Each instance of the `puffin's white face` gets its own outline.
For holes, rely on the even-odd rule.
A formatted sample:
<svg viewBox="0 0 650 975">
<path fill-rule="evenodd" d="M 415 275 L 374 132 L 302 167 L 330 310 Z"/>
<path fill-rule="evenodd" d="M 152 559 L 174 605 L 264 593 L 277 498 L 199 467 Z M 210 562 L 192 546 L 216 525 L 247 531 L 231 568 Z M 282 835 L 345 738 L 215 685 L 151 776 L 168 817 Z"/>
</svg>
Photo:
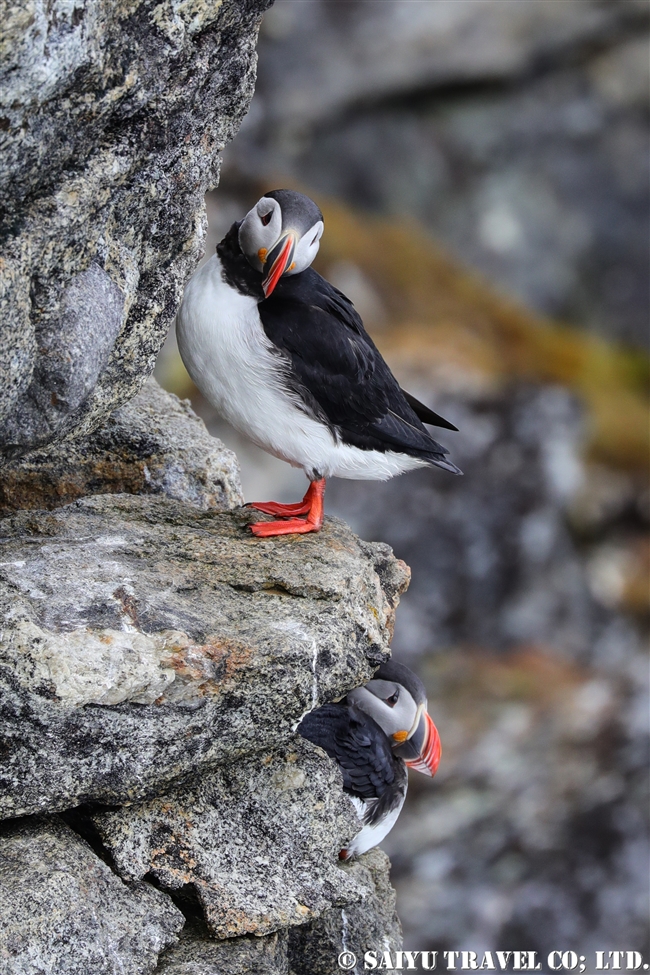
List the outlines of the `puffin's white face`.
<svg viewBox="0 0 650 975">
<path fill-rule="evenodd" d="M 242 250 L 251 265 L 258 271 L 262 272 L 268 254 L 281 235 L 282 225 L 281 210 L 279 204 L 274 200 L 263 196 L 252 209 L 246 215 L 239 229 L 239 242 Z"/>
<path fill-rule="evenodd" d="M 273 193 L 279 197 L 263 196 L 241 222 L 238 236 L 241 249 L 251 266 L 265 274 L 262 284 L 266 298 L 270 295 L 281 277 L 300 273 L 310 266 L 317 254 L 324 226 L 320 212 L 312 200 L 298 193 L 280 190 Z"/>
<path fill-rule="evenodd" d="M 411 694 L 405 687 L 395 682 L 379 679 L 374 679 L 364 686 L 351 691 L 347 696 L 349 701 L 357 705 L 374 719 L 386 734 L 397 742 L 403 742 L 415 732 L 422 710 L 426 710 L 426 706 L 419 708 Z"/>
<path fill-rule="evenodd" d="M 312 264 L 318 252 L 320 246 L 320 242 L 324 229 L 324 224 L 322 220 L 318 220 L 308 229 L 298 241 L 295 248 L 292 267 L 286 272 L 288 275 L 298 273 L 304 270 Z"/>
<path fill-rule="evenodd" d="M 375 678 L 362 687 L 357 688 L 347 694 L 347 699 L 373 718 L 387 736 L 393 740 L 393 751 L 410 767 L 430 776 L 435 775 L 441 756 L 441 747 L 437 728 L 428 713 L 424 687 L 407 668 L 401 666 L 402 672 L 410 673 L 409 686 L 414 688 L 414 695 L 400 682 L 387 679 L 395 669 L 395 665 L 389 663 L 383 666 L 384 678 Z"/>
</svg>

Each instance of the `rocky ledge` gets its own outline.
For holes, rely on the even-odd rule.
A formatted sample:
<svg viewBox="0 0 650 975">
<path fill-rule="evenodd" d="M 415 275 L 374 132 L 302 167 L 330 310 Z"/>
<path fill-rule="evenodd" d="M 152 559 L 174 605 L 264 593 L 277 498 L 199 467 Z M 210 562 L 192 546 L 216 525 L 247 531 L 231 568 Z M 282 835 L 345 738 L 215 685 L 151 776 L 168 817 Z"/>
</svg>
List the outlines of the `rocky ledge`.
<svg viewBox="0 0 650 975">
<path fill-rule="evenodd" d="M 328 519 L 320 535 L 257 540 L 245 528 L 257 515 L 242 507 L 234 456 L 210 437 L 188 408 L 150 383 L 133 404 L 118 411 L 94 437 L 59 445 L 4 467 L 4 516 L 1 521 L 0 592 L 3 620 L 0 644 L 0 865 L 0 902 L 6 905 L 0 936 L 0 967 L 11 973 L 233 973 L 331 973 L 340 949 L 400 943 L 385 855 L 375 851 L 351 866 L 340 865 L 337 853 L 359 826 L 335 764 L 293 731 L 304 713 L 360 684 L 387 655 L 397 598 L 408 582 L 408 571 L 385 545 L 363 543 L 337 519 Z M 112 480 L 94 476 L 106 464 L 121 474 Z M 26 509 L 18 510 L 19 484 L 23 482 Z"/>
</svg>

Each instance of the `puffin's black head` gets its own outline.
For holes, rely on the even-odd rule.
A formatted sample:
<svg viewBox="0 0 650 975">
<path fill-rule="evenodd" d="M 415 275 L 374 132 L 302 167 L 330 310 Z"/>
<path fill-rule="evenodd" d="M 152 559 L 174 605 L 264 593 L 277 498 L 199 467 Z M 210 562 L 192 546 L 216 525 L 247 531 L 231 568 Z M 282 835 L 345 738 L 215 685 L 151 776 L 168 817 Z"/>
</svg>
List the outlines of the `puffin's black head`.
<svg viewBox="0 0 650 975">
<path fill-rule="evenodd" d="M 441 756 L 441 746 L 437 729 L 427 711 L 426 691 L 422 682 L 409 668 L 392 660 L 381 665 L 367 684 L 350 692 L 346 699 L 358 706 L 373 718 L 394 742 L 393 750 L 408 766 L 431 776 L 435 775 Z"/>
<path fill-rule="evenodd" d="M 240 225 L 238 236 L 241 249 L 251 266 L 264 274 L 262 285 L 266 298 L 270 295 L 282 276 L 300 273 L 312 263 L 319 249 L 319 243 L 324 227 L 322 213 L 316 204 L 308 197 L 292 190 L 281 189 L 267 192 L 249 212 Z"/>
</svg>

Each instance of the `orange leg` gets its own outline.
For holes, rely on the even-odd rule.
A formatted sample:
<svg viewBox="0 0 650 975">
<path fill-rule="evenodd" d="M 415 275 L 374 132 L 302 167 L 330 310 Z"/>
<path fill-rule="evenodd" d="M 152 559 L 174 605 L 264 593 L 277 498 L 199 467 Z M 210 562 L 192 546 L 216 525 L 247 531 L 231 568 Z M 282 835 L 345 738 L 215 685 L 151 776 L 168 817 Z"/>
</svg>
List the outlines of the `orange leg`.
<svg viewBox="0 0 650 975">
<path fill-rule="evenodd" d="M 314 485 L 321 482 L 311 482 L 302 501 L 294 504 L 286 504 L 274 502 L 251 502 L 246 505 L 262 512 L 289 518 L 295 515 L 308 514 L 311 508 L 314 495 Z"/>
<path fill-rule="evenodd" d="M 252 504 L 251 506 L 266 513 L 284 516 L 288 519 L 284 521 L 260 522 L 254 523 L 249 526 L 254 535 L 258 537 L 268 537 L 286 534 L 300 534 L 317 531 L 322 527 L 324 514 L 323 503 L 325 488 L 325 478 L 311 482 L 311 483 L 301 503 L 294 505 L 281 505 L 273 502 Z M 307 514 L 305 519 L 290 516 L 297 514 Z"/>
</svg>

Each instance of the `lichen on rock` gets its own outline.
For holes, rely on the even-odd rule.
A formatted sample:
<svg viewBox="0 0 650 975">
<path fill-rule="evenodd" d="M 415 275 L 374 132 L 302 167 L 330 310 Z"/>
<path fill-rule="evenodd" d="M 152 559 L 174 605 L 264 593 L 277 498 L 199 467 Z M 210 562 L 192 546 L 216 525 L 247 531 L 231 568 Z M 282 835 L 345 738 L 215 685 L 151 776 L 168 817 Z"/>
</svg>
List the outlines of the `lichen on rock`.
<svg viewBox="0 0 650 975">
<path fill-rule="evenodd" d="M 146 802 L 91 815 L 121 877 L 129 882 L 151 875 L 163 891 L 191 887 L 198 897 L 210 935 L 220 939 L 252 934 L 264 935 L 318 918 L 328 907 L 356 902 L 369 895 L 369 888 L 337 863 L 342 840 L 355 834 L 360 826 L 355 811 L 342 792 L 340 772 L 310 743 L 298 738 L 289 745 L 207 773 L 187 787 L 167 793 Z"/>
<path fill-rule="evenodd" d="M 161 971 L 184 973 L 275 971 L 294 972 L 317 972 L 307 933 L 290 949 L 289 928 L 313 929 L 320 945 L 331 945 L 342 910 L 350 917 L 350 930 L 380 946 L 384 938 L 400 943 L 384 863 L 378 871 L 339 865 L 338 853 L 360 825 L 334 762 L 293 731 L 305 712 L 365 681 L 388 653 L 396 606 L 410 573 L 386 545 L 362 542 L 338 519 L 328 519 L 319 535 L 256 540 L 246 528 L 257 515 L 240 506 L 236 461 L 183 405 L 151 383 L 133 403 L 117 411 L 92 438 L 79 438 L 7 464 L 8 483 L 31 485 L 25 504 L 47 500 L 49 507 L 16 510 L 19 491 L 7 491 L 0 531 L 0 604 L 3 623 L 0 644 L 0 817 L 5 819 L 0 849 L 11 856 L 16 835 L 65 846 L 72 887 L 82 883 L 85 858 L 139 897 L 146 914 L 147 894 L 174 912 L 174 902 L 192 919 L 187 934 L 173 947 L 179 925 L 167 924 L 151 951 L 145 938 L 131 950 L 126 934 L 124 971 L 152 971 L 162 947 Z M 83 970 L 92 937 L 81 913 L 79 933 L 71 928 L 70 971 Z M 25 911 L 40 953 L 48 950 L 55 935 L 36 910 Z M 107 931 L 120 930 L 112 899 L 96 908 Z M 114 483 L 92 479 L 98 459 L 120 472 Z M 56 884 L 46 855 L 44 859 L 44 891 Z M 85 496 L 67 504 L 71 481 Z M 40 971 L 21 961 L 16 974 Z M 148 480 L 140 476 L 145 462 L 153 473 Z M 156 930 L 155 913 L 142 922 Z M 88 497 L 92 485 L 107 492 Z M 249 937 L 266 943 L 252 949 Z"/>
<path fill-rule="evenodd" d="M 305 712 L 365 681 L 388 654 L 394 613 L 409 572 L 385 545 L 363 543 L 342 522 L 330 518 L 319 536 L 259 541 L 246 528 L 255 515 L 244 509 L 235 455 L 209 434 L 188 406 L 147 380 L 177 308 L 185 282 L 201 256 L 205 231 L 204 193 L 217 182 L 220 151 L 236 131 L 252 96 L 257 28 L 270 0 L 52 0 L 0 1 L 0 174 L 5 191 L 0 207 L 0 377 L 0 968 L 11 975 L 146 975 L 157 970 L 172 975 L 289 975 L 289 928 L 315 924 L 330 912 L 366 906 L 372 938 L 400 938 L 376 899 L 388 875 L 340 866 L 337 853 L 359 825 L 334 763 L 293 731 Z"/>
<path fill-rule="evenodd" d="M 20 512 L 2 520 L 0 583 L 4 627 L 1 651 L 4 747 L 0 767 L 6 787 L 0 799 L 5 815 L 24 815 L 87 801 L 122 802 L 151 795 L 165 783 L 284 741 L 306 710 L 363 682 L 387 654 L 396 599 L 408 576 L 384 546 L 362 543 L 340 522 L 330 521 L 321 534 L 300 545 L 290 537 L 260 543 L 245 531 L 253 513 L 204 511 L 171 499 L 110 495 L 85 499 L 50 512 Z"/>
<path fill-rule="evenodd" d="M 168 896 L 145 883 L 124 884 L 76 833 L 58 819 L 33 818 L 2 829 L 0 836 L 0 899 L 3 922 L 0 926 L 0 968 L 9 975 L 43 972 L 70 975 L 112 975 L 117 971 L 126 975 L 140 975 L 153 971 L 159 952 L 175 942 L 185 919 Z"/>
</svg>

